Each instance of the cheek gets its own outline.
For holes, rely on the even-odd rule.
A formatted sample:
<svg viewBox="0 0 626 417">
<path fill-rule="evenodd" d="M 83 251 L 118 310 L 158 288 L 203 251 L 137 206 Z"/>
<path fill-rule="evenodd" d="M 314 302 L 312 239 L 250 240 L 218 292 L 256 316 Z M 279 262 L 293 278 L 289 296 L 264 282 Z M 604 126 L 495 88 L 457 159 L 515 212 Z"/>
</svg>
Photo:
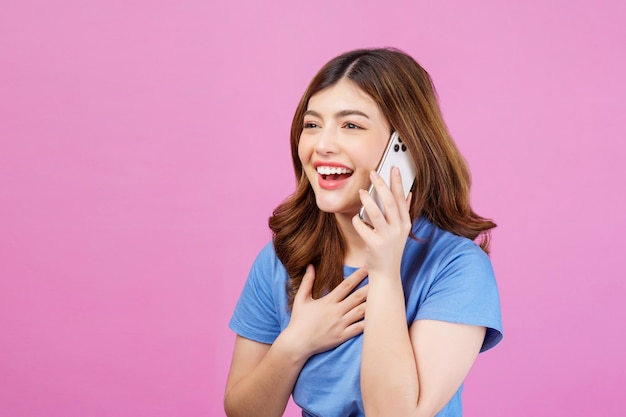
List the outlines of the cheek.
<svg viewBox="0 0 626 417">
<path fill-rule="evenodd" d="M 309 180 L 309 182 L 313 182 L 313 176 L 318 174 L 312 168 L 310 164 L 311 159 L 312 155 L 312 149 L 306 142 L 301 140 L 298 145 L 298 157 L 302 166 L 302 168 L 306 176 Z"/>
<path fill-rule="evenodd" d="M 376 145 L 376 150 L 369 155 L 368 163 L 371 170 L 376 170 L 384 152 L 387 146 L 387 141 L 383 142 L 381 142 Z"/>
<path fill-rule="evenodd" d="M 306 141 L 300 140 L 298 144 L 298 156 L 300 160 L 300 162 L 304 164 L 308 162 L 310 160 L 311 156 L 311 151 L 309 145 L 308 147 Z"/>
<path fill-rule="evenodd" d="M 380 159 L 384 150 L 383 148 L 379 155 L 376 151 L 363 156 L 361 160 L 361 165 L 367 173 L 366 175 L 369 175 L 369 172 L 377 169 Z"/>
</svg>

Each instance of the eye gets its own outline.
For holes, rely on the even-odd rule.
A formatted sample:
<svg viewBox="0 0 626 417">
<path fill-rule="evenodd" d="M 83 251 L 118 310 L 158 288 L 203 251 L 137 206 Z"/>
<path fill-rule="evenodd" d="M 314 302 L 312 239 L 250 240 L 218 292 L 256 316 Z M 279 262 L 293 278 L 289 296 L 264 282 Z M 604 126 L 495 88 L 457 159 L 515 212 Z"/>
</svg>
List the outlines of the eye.
<svg viewBox="0 0 626 417">
<path fill-rule="evenodd" d="M 349 122 L 348 122 L 344 124 L 344 127 L 348 129 L 361 129 L 361 127 L 353 123 Z"/>
<path fill-rule="evenodd" d="M 303 129 L 311 129 L 319 127 L 319 126 L 317 123 L 308 121 L 309 122 L 305 121 L 303 124 Z"/>
</svg>

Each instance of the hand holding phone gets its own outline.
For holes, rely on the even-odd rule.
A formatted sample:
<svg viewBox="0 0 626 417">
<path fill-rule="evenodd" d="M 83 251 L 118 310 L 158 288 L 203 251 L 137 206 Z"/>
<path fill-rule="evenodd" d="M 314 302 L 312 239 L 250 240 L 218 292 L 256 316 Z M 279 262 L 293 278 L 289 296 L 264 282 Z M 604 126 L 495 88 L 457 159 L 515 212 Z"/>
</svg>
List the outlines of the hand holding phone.
<svg viewBox="0 0 626 417">
<path fill-rule="evenodd" d="M 401 175 L 403 187 L 403 193 L 406 198 L 415 181 L 416 173 L 416 168 L 412 158 L 406 146 L 399 137 L 397 132 L 393 132 L 386 148 L 378 165 L 377 172 L 389 187 L 391 183 L 391 170 L 394 166 L 398 168 Z M 384 206 L 380 197 L 372 184 L 369 189 L 369 193 L 384 215 Z M 371 225 L 371 221 L 364 207 L 362 207 L 359 213 L 360 218 L 367 224 Z"/>
</svg>

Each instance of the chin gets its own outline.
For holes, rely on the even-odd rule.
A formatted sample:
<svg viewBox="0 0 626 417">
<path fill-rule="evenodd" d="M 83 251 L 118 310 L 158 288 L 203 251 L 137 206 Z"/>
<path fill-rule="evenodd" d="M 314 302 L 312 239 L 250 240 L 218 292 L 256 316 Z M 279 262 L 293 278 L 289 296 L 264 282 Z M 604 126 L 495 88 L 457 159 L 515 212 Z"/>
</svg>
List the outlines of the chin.
<svg viewBox="0 0 626 417">
<path fill-rule="evenodd" d="M 342 204 L 340 205 L 327 202 L 320 201 L 316 201 L 317 206 L 319 210 L 326 213 L 335 214 L 341 214 L 353 216 L 359 212 L 361 206 L 360 203 L 357 205 L 353 204 L 349 205 Z"/>
</svg>

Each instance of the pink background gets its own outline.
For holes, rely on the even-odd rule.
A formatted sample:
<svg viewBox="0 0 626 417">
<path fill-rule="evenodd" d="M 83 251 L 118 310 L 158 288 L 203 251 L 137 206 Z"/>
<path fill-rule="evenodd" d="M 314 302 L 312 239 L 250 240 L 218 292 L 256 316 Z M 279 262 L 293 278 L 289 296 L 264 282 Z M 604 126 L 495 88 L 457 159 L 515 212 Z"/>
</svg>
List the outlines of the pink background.
<svg viewBox="0 0 626 417">
<path fill-rule="evenodd" d="M 498 348 L 480 357 L 465 387 L 466 416 L 570 416 L 617 415 L 623 412 L 622 397 L 626 381 L 624 334 L 626 320 L 624 267 L 626 132 L 624 125 L 626 12 L 623 1 L 331 1 L 67 1 L 9 0 L 0 6 L 0 416 L 59 416 L 223 416 L 222 397 L 234 336 L 226 325 L 255 255 L 271 236 L 265 223 L 272 210 L 294 188 L 287 142 L 290 121 L 297 102 L 310 78 L 325 61 L 346 50 L 366 46 L 398 46 L 416 57 L 433 75 L 450 129 L 469 162 L 474 176 L 473 201 L 478 212 L 497 220 L 492 257 L 500 284 L 506 338 Z M 292 406 L 286 415 L 298 415 Z"/>
</svg>

